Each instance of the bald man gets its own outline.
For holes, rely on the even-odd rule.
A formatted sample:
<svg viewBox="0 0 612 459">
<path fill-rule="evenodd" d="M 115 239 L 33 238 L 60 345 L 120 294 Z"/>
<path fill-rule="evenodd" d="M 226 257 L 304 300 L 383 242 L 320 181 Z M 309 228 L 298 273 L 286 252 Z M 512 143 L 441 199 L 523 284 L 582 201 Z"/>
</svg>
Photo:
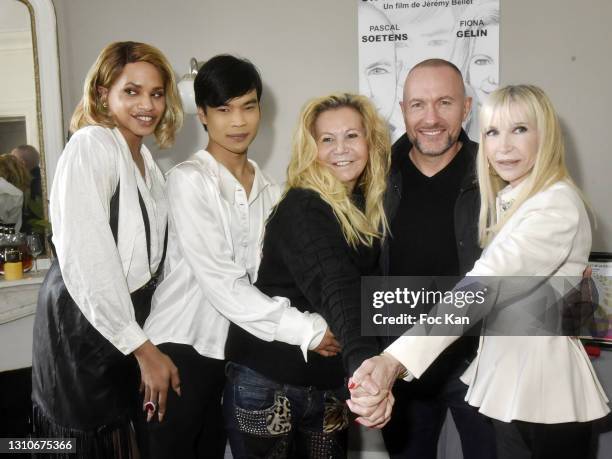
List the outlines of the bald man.
<svg viewBox="0 0 612 459">
<path fill-rule="evenodd" d="M 406 77 L 401 105 L 407 133 L 392 146 L 392 162 L 385 205 L 391 234 L 383 247 L 381 262 L 383 274 L 393 276 L 462 276 L 470 270 L 480 255 L 477 233 L 479 195 L 475 172 L 475 161 L 478 145 L 470 140 L 461 127 L 470 112 L 472 100 L 466 96 L 461 71 L 450 62 L 440 59 L 428 59 L 414 66 Z M 464 401 L 467 386 L 458 379 L 474 356 L 477 346 L 477 337 L 463 337 L 456 341 L 418 381 L 397 381 L 393 390 L 396 399 L 391 420 L 383 430 L 383 437 L 391 458 L 436 458 L 438 437 L 449 408 L 459 432 L 465 459 L 496 458 L 496 452 L 493 428 L 490 422 Z"/>
</svg>

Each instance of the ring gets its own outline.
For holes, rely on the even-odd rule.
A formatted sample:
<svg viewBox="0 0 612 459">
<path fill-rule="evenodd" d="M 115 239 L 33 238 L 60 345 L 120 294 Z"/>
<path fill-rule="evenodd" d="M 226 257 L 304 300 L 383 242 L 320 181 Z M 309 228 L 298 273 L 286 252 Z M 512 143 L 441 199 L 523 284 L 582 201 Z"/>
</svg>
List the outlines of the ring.
<svg viewBox="0 0 612 459">
<path fill-rule="evenodd" d="M 149 401 L 145 403 L 144 407 L 147 412 L 152 411 L 150 412 L 155 412 L 157 408 L 157 405 L 154 403 L 156 402 Z"/>
</svg>

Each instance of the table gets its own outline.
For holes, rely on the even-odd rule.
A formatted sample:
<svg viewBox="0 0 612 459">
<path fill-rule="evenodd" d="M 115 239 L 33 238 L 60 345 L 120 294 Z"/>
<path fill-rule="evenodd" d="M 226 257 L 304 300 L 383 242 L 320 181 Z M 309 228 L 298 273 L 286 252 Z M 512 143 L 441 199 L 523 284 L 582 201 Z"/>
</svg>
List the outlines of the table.
<svg viewBox="0 0 612 459">
<path fill-rule="evenodd" d="M 15 281 L 0 280 L 0 372 L 30 367 L 32 360 L 32 337 L 35 311 L 39 288 L 47 271 L 45 268 L 37 273 L 26 273 L 23 279 Z"/>
</svg>

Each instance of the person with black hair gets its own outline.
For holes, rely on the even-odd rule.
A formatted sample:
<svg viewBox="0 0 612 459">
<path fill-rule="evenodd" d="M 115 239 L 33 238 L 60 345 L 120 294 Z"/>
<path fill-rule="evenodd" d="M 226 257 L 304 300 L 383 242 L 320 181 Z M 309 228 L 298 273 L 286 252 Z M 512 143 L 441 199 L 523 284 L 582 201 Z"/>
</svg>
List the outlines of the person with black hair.
<svg viewBox="0 0 612 459">
<path fill-rule="evenodd" d="M 194 84 L 199 119 L 208 133 L 209 145 L 169 171 L 167 178 L 169 205 L 169 228 L 165 275 L 154 296 L 151 313 L 145 325 L 146 334 L 177 364 L 181 377 L 181 395 L 168 393 L 169 410 L 163 422 L 154 420 L 146 425 L 148 458 L 167 458 L 224 457 L 226 435 L 223 428 L 221 401 L 225 380 L 225 346 L 230 321 L 267 342 L 275 340 L 300 346 L 305 359 L 308 350 L 314 350 L 323 355 L 335 355 L 340 348 L 321 315 L 299 312 L 285 297 L 267 297 L 253 286 L 258 271 L 264 225 L 271 210 L 281 195 L 278 188 L 246 154 L 256 135 L 260 122 L 261 78 L 255 66 L 246 60 L 227 55 L 218 55 L 206 62 L 198 72 Z"/>
</svg>

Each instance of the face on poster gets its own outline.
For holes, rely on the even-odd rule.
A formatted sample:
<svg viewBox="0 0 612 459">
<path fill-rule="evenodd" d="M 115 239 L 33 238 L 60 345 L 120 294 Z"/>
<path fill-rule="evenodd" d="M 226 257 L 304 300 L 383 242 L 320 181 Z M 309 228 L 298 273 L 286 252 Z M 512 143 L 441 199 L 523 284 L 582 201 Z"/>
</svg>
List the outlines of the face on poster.
<svg viewBox="0 0 612 459">
<path fill-rule="evenodd" d="M 369 97 L 389 124 L 393 142 L 405 132 L 403 120 L 399 103 L 402 98 L 404 82 L 409 71 L 416 64 L 428 58 L 442 58 L 452 62 L 463 72 L 467 94 L 473 98 L 473 109 L 464 126 L 469 136 L 476 141 L 479 137 L 477 122 L 478 111 L 483 101 L 499 84 L 499 0 L 398 1 L 386 0 L 359 0 L 358 5 L 359 56 L 359 76 L 360 92 Z"/>
</svg>

